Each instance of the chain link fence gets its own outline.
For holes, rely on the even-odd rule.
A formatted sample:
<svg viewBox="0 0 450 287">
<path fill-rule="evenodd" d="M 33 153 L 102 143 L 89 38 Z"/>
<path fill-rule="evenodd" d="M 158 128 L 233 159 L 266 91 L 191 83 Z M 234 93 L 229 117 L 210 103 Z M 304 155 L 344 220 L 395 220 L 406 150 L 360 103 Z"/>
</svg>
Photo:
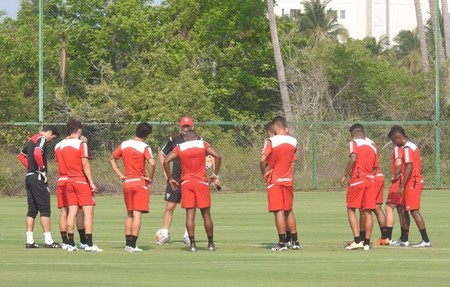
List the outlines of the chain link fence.
<svg viewBox="0 0 450 287">
<path fill-rule="evenodd" d="M 336 122 L 322 122 L 318 123 L 295 123 L 290 126 L 296 129 L 298 141 L 298 149 L 295 173 L 295 188 L 301 190 L 314 190 L 339 189 L 339 180 L 348 159 L 347 147 L 350 137 L 348 129 L 352 123 Z M 259 168 L 259 160 L 265 138 L 264 123 L 242 123 L 220 122 L 218 123 L 199 123 L 194 127 L 200 136 L 211 144 L 222 154 L 221 181 L 222 190 L 232 192 L 265 190 L 264 182 L 261 178 Z M 109 164 L 109 157 L 112 151 L 124 140 L 134 137 L 135 124 L 84 124 L 83 135 L 87 137 L 90 150 L 92 172 L 99 193 L 121 193 L 121 181 L 116 177 Z M 440 173 L 447 174 L 450 162 L 447 158 L 450 140 L 450 124 L 437 125 L 432 122 L 407 122 L 401 123 L 410 139 L 421 148 L 424 179 L 426 188 L 450 187 L 448 178 L 440 178 Z M 25 171 L 17 159 L 17 155 L 28 138 L 39 131 L 39 126 L 30 124 L 18 125 L 2 124 L 0 132 L 0 195 L 25 195 L 24 185 Z M 381 166 L 385 174 L 390 173 L 390 155 L 393 147 L 386 136 L 394 122 L 362 122 L 366 127 L 366 133 L 379 147 Z M 167 141 L 169 137 L 179 132 L 178 125 L 169 123 L 153 123 L 153 132 L 147 141 L 152 149 L 154 158 Z M 55 124 L 60 132 L 60 138 L 48 145 L 49 185 L 53 193 L 56 187 L 57 169 L 54 159 L 54 145 L 66 135 L 65 124 Z M 151 192 L 164 192 L 166 183 L 161 166 L 157 160 L 156 172 Z M 436 144 L 436 130 L 443 135 L 440 142 Z M 436 151 L 442 155 L 436 157 Z"/>
</svg>

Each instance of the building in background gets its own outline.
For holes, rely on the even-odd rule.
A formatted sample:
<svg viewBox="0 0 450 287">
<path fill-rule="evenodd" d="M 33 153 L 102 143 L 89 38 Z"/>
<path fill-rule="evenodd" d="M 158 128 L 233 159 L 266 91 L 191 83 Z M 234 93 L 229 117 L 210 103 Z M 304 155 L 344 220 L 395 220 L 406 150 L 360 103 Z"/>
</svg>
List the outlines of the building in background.
<svg viewBox="0 0 450 287">
<path fill-rule="evenodd" d="M 414 1 L 400 0 L 333 0 L 327 5 L 327 10 L 330 9 L 337 15 L 338 23 L 342 25 L 348 30 L 350 37 L 357 39 L 362 39 L 368 36 L 378 39 L 384 35 L 388 36 L 391 44 L 397 34 L 402 30 L 411 30 L 417 27 Z M 304 12 L 304 8 L 302 4 L 303 0 L 278 0 L 275 4 L 275 13 L 279 16 L 298 17 L 300 13 Z M 428 1 L 421 0 L 422 16 L 425 23 L 430 17 Z"/>
</svg>

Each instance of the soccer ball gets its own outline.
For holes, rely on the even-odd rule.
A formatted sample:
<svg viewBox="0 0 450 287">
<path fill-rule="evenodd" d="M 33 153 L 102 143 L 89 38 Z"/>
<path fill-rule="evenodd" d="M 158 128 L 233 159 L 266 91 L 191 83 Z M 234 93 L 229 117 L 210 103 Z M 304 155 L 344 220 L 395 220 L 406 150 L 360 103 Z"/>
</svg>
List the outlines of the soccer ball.
<svg viewBox="0 0 450 287">
<path fill-rule="evenodd" d="M 155 236 L 155 240 L 157 245 L 162 245 L 168 242 L 169 242 L 170 238 L 170 233 L 166 233 L 168 234 L 166 235 L 162 232 L 162 228 L 157 230 Z"/>
</svg>

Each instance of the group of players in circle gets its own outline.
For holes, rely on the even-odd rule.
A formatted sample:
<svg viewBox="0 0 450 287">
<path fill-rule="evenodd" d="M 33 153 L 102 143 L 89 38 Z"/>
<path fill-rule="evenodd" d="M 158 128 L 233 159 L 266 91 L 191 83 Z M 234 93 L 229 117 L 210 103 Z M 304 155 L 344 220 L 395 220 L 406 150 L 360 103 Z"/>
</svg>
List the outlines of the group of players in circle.
<svg viewBox="0 0 450 287">
<path fill-rule="evenodd" d="M 373 227 L 373 219 L 372 214 L 375 212 L 382 236 L 372 244 L 374 245 L 409 246 L 409 238 L 410 216 L 413 217 L 423 239 L 418 243 L 411 246 L 416 248 L 431 247 L 431 242 L 427 233 L 424 220 L 420 212 L 420 205 L 423 186 L 423 179 L 421 167 L 421 156 L 419 148 L 409 140 L 404 129 L 397 125 L 393 126 L 387 135 L 395 146 L 392 152 L 391 161 L 391 182 L 384 212 L 382 208 L 385 178 L 379 165 L 379 157 L 377 148 L 373 141 L 366 137 L 364 127 L 357 123 L 350 127 L 350 132 L 353 139 L 348 146 L 349 158 L 340 182 L 344 188 L 348 179 L 346 200 L 348 219 L 354 239 L 345 248 L 349 250 L 370 250 L 370 243 Z M 392 235 L 394 223 L 394 212 L 397 208 L 401 230 L 400 240 L 393 240 Z M 359 208 L 360 217 L 358 221 L 356 212 Z"/>
<path fill-rule="evenodd" d="M 388 136 L 395 145 L 392 155 L 392 181 L 384 213 L 382 209 L 384 178 L 378 163 L 378 154 L 376 144 L 365 136 L 364 126 L 355 123 L 350 129 L 353 139 L 349 145 L 349 160 L 341 180 L 342 187 L 349 176 L 347 192 L 347 213 L 354 240 L 345 247 L 350 250 L 357 249 L 369 250 L 373 226 L 372 211 L 376 214 L 382 235 L 373 245 L 393 245 L 408 246 L 410 215 L 414 218 L 423 240 L 414 247 L 430 247 L 431 243 L 426 232 L 424 221 L 419 211 L 423 181 L 421 170 L 420 152 L 416 145 L 409 141 L 402 127 L 393 126 Z M 57 200 L 60 211 L 59 226 L 62 244 L 53 241 L 50 229 L 50 194 L 47 182 L 47 166 L 46 143 L 56 139 L 59 134 L 55 126 L 45 126 L 41 132 L 30 137 L 19 155 L 19 160 L 27 170 L 25 182 L 27 194 L 28 210 L 26 218 L 26 248 L 39 248 L 34 239 L 33 233 L 36 215 L 40 212 L 40 221 L 44 234 L 44 248 L 61 248 L 70 252 L 83 249 L 87 252 L 103 252 L 101 248 L 93 244 L 93 229 L 96 186 L 92 177 L 87 140 L 82 134 L 83 126 L 79 120 L 69 120 L 67 124 L 67 136 L 55 146 L 55 158 L 58 167 Z M 186 211 L 186 227 L 182 242 L 189 246 L 189 251 L 194 252 L 198 250 L 194 235 L 196 210 L 200 209 L 208 239 L 207 250 L 215 251 L 213 223 L 210 210 L 211 204 L 210 185 L 220 190 L 219 173 L 222 158 L 218 151 L 200 138 L 194 130 L 193 120 L 186 116 L 180 120 L 180 133 L 171 137 L 159 152 L 158 157 L 167 179 L 167 185 L 164 198 L 166 203 L 162 227 L 156 233 L 156 244 L 161 245 L 171 240 L 169 231 L 174 211 L 179 203 Z M 267 136 L 260 160 L 260 172 L 267 185 L 268 210 L 274 214 L 279 241 L 271 250 L 277 251 L 302 249 L 297 233 L 296 221 L 293 211 L 293 178 L 297 140 L 290 136 L 285 117 L 277 116 L 265 127 Z M 150 147 L 144 142 L 152 131 L 152 126 L 146 122 L 138 124 L 135 137 L 123 142 L 114 150 L 109 159 L 113 172 L 122 180 L 124 200 L 127 212 L 125 223 L 125 252 L 142 252 L 137 243 L 141 227 L 142 214 L 149 212 L 150 189 L 155 171 L 155 160 Z M 402 233 L 398 241 L 391 240 L 394 221 L 394 208 L 398 211 Z M 78 231 L 80 243 L 76 246 L 74 238 L 75 224 Z M 117 164 L 120 158 L 123 162 L 124 173 Z M 212 176 L 206 177 L 207 169 L 212 169 Z M 360 209 L 359 225 L 355 210 Z"/>
</svg>

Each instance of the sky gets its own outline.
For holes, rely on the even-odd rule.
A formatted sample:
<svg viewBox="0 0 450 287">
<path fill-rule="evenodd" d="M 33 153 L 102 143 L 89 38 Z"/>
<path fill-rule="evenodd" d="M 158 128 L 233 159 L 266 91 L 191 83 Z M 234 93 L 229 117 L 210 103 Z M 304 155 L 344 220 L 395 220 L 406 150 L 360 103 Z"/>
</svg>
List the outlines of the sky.
<svg viewBox="0 0 450 287">
<path fill-rule="evenodd" d="M 7 16 L 12 18 L 16 18 L 16 15 L 20 7 L 20 1 L 22 0 L 0 0 L 0 10 L 3 10 L 7 12 Z M 154 3 L 156 4 L 160 4 L 161 2 L 161 0 L 155 0 Z"/>
<path fill-rule="evenodd" d="M 15 18 L 20 6 L 20 1 L 22 0 L 0 0 L 0 10 L 3 10 L 7 12 L 7 16 L 13 18 Z"/>
</svg>

